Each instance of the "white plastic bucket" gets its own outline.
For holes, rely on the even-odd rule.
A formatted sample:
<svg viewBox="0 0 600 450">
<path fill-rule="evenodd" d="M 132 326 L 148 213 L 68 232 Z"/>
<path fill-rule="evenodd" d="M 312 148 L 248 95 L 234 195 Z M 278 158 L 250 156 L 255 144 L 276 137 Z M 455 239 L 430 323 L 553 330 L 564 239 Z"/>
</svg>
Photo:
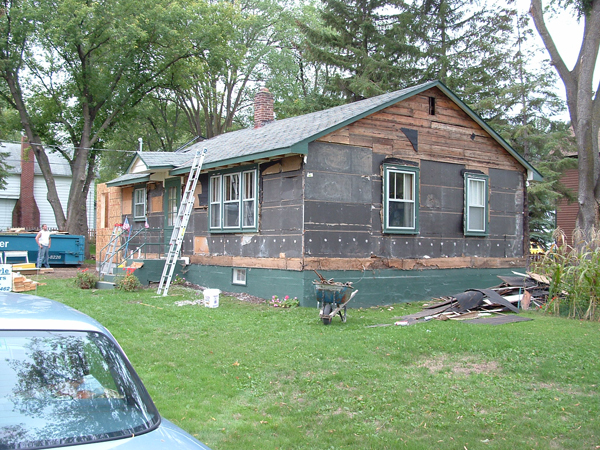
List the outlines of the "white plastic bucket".
<svg viewBox="0 0 600 450">
<path fill-rule="evenodd" d="M 204 304 L 206 307 L 213 308 L 217 308 L 219 305 L 219 296 L 221 292 L 219 289 L 206 289 L 203 291 L 204 299 Z"/>
</svg>

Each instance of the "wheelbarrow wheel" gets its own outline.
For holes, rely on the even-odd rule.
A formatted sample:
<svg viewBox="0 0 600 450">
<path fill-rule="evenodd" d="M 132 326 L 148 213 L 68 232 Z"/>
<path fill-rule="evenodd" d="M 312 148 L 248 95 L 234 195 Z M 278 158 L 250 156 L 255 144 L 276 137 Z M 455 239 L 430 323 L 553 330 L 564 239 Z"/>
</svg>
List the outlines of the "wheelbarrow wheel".
<svg viewBox="0 0 600 450">
<path fill-rule="evenodd" d="M 328 303 L 324 305 L 323 311 L 323 315 L 328 317 L 323 317 L 322 320 L 324 325 L 330 325 L 332 320 L 330 316 L 332 309 L 332 304 Z"/>
</svg>

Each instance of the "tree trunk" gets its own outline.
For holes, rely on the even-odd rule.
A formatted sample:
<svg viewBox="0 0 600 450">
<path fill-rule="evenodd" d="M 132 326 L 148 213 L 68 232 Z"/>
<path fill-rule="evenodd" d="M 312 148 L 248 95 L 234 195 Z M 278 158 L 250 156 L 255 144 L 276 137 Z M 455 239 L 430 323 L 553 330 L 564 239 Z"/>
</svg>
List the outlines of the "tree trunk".
<svg viewBox="0 0 600 450">
<path fill-rule="evenodd" d="M 15 105 L 20 117 L 21 122 L 39 165 L 47 185 L 47 199 L 53 210 L 58 228 L 61 230 L 66 230 L 66 221 L 64 213 L 56 188 L 53 175 L 52 175 L 49 161 L 40 138 L 32 127 L 22 95 L 16 74 L 6 74 L 5 78 Z"/>
<path fill-rule="evenodd" d="M 566 89 L 567 104 L 578 147 L 578 165 L 579 181 L 578 194 L 579 212 L 576 224 L 581 230 L 586 241 L 590 239 L 592 230 L 599 227 L 600 219 L 599 209 L 600 201 L 600 188 L 599 184 L 600 164 L 598 149 L 598 133 L 600 118 L 597 112 L 600 108 L 597 88 L 594 98 L 593 85 L 593 74 L 596 64 L 600 42 L 600 0 L 593 0 L 584 16 L 585 20 L 583 39 L 577 62 L 572 70 L 568 70 L 549 33 L 544 20 L 541 0 L 531 0 L 530 12 L 537 30 L 551 58 L 551 63 L 556 69 Z"/>
</svg>

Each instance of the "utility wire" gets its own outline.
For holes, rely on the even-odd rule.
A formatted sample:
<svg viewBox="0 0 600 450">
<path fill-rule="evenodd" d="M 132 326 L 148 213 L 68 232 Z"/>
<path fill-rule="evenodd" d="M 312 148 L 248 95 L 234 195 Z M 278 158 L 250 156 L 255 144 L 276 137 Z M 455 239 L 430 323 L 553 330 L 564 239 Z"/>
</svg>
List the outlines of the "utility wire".
<svg viewBox="0 0 600 450">
<path fill-rule="evenodd" d="M 136 150 L 108 149 L 89 148 L 81 147 L 68 147 L 67 150 L 85 150 L 96 151 L 119 152 L 134 153 L 138 151 Z M 27 145 L 32 146 L 40 146 L 46 148 L 54 148 L 60 150 L 65 150 L 65 148 L 57 145 L 43 144 L 33 144 L 26 142 Z M 4 143 L 14 144 L 21 145 L 21 142 L 12 141 L 10 140 L 0 139 L 0 149 L 2 148 Z"/>
</svg>

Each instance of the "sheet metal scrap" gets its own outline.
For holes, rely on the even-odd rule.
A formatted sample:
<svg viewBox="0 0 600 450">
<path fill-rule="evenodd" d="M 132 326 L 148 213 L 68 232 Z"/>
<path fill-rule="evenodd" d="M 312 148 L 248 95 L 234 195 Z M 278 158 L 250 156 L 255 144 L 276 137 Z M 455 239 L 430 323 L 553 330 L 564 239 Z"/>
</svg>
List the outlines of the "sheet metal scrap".
<svg viewBox="0 0 600 450">
<path fill-rule="evenodd" d="M 515 273 L 516 276 L 503 276 L 499 277 L 502 281 L 501 285 L 485 289 L 469 289 L 462 293 L 436 299 L 435 303 L 424 305 L 423 311 L 406 316 L 393 319 L 406 321 L 410 324 L 433 319 L 442 320 L 463 320 L 476 323 L 498 324 L 523 321 L 522 317 L 504 314 L 508 312 L 519 313 L 520 309 L 528 309 L 529 305 L 541 306 L 547 301 L 549 290 L 549 280 L 542 276 L 530 273 L 526 274 Z"/>
</svg>

